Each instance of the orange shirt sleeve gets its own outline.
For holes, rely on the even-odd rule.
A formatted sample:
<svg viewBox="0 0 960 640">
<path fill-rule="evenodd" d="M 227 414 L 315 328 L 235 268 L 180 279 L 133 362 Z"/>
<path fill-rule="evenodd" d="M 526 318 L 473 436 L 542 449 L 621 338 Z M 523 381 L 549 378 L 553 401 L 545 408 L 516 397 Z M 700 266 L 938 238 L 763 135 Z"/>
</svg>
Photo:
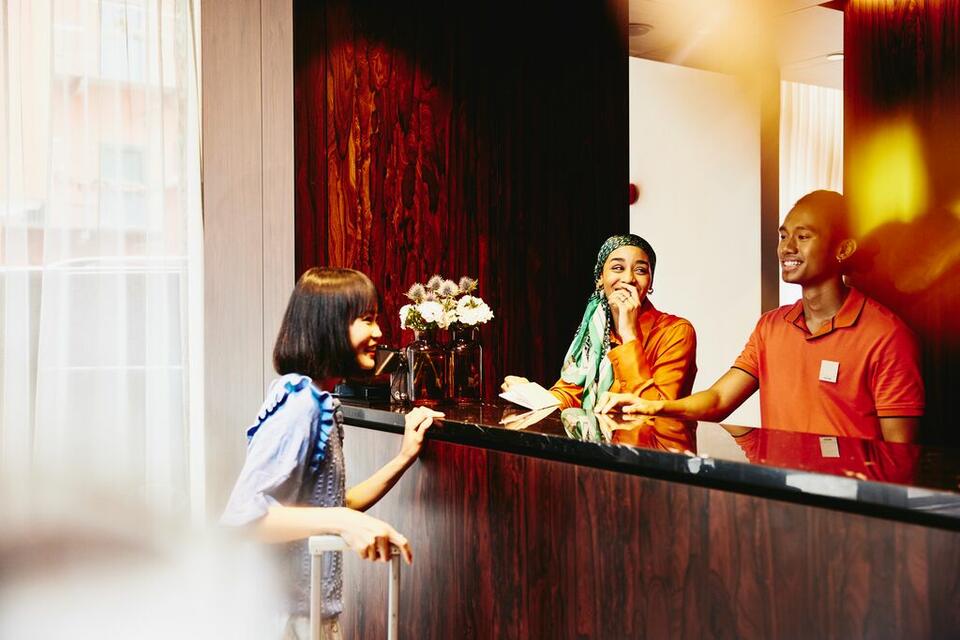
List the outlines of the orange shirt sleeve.
<svg viewBox="0 0 960 640">
<path fill-rule="evenodd" d="M 582 406 L 582 401 L 583 387 L 565 382 L 560 378 L 549 391 L 560 401 L 560 409 L 573 408 L 578 408 Z"/>
<path fill-rule="evenodd" d="M 684 319 L 665 329 L 662 336 L 657 342 L 657 353 L 653 355 L 653 361 L 643 352 L 641 341 L 635 340 L 612 349 L 607 355 L 613 365 L 615 383 L 612 390 L 622 393 L 632 393 L 649 400 L 676 399 L 689 394 L 696 370 L 696 334 L 692 325 Z"/>
<path fill-rule="evenodd" d="M 919 366 L 920 357 L 917 342 L 911 331 L 904 326 L 888 335 L 887 344 L 878 350 L 879 358 L 874 369 L 871 382 L 875 405 L 878 417 L 917 417 L 924 415 L 925 403 L 924 385 Z"/>
<path fill-rule="evenodd" d="M 746 456 L 749 462 L 755 463 L 759 461 L 760 457 L 760 439 L 763 429 L 753 428 L 742 434 L 733 436 L 735 443 L 743 452 Z"/>
<path fill-rule="evenodd" d="M 759 355 L 761 350 L 760 341 L 761 325 L 763 318 L 758 322 L 754 330 L 751 334 L 743 350 L 732 366 L 742 370 L 755 378 L 759 380 L 760 376 L 760 360 Z"/>
</svg>

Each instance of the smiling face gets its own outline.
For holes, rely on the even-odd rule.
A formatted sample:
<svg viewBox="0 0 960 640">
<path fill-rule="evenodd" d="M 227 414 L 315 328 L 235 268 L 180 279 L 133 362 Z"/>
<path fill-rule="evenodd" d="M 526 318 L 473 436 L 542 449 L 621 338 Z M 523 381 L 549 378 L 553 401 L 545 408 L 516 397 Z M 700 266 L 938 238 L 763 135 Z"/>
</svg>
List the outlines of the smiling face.
<svg viewBox="0 0 960 640">
<path fill-rule="evenodd" d="M 371 370 L 375 367 L 376 348 L 378 340 L 382 337 L 382 333 L 377 323 L 376 313 L 369 313 L 354 320 L 349 327 L 349 335 L 350 343 L 354 350 L 358 366 L 363 370 Z"/>
<path fill-rule="evenodd" d="M 840 259 L 846 257 L 842 244 L 843 238 L 833 237 L 837 234 L 831 230 L 828 219 L 811 206 L 797 205 L 788 214 L 779 230 L 780 240 L 778 246 L 778 254 L 781 265 L 781 275 L 785 282 L 803 285 L 811 285 L 827 281 L 840 275 Z"/>
<path fill-rule="evenodd" d="M 633 285 L 638 291 L 641 302 L 651 287 L 653 277 L 650 265 L 650 260 L 646 252 L 636 246 L 623 246 L 610 253 L 604 264 L 600 280 L 598 284 L 602 285 L 605 296 L 608 300 L 613 292 L 626 289 L 625 285 Z"/>
</svg>

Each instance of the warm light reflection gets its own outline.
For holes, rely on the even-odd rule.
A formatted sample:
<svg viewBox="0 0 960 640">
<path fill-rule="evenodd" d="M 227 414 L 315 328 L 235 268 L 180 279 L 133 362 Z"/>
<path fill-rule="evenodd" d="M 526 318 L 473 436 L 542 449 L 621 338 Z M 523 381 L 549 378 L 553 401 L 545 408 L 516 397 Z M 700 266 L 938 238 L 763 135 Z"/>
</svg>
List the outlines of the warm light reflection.
<svg viewBox="0 0 960 640">
<path fill-rule="evenodd" d="M 880 126 L 863 144 L 856 163 L 848 168 L 848 191 L 851 195 L 851 211 L 856 233 L 861 236 L 888 222 L 907 222 L 922 214 L 927 208 L 929 196 L 928 174 L 923 157 L 923 151 L 919 136 L 913 124 L 908 119 L 899 119 L 888 124 Z"/>
<path fill-rule="evenodd" d="M 955 200 L 948 208 L 955 216 L 960 217 L 960 199 Z"/>
<path fill-rule="evenodd" d="M 668 34 L 660 36 L 666 41 L 672 41 L 678 45 L 667 61 L 675 64 L 701 67 L 748 77 L 765 68 L 770 43 L 765 41 L 770 31 L 769 21 L 771 17 L 768 4 L 759 0 L 677 0 L 672 15 L 678 19 L 656 27 Z"/>
</svg>

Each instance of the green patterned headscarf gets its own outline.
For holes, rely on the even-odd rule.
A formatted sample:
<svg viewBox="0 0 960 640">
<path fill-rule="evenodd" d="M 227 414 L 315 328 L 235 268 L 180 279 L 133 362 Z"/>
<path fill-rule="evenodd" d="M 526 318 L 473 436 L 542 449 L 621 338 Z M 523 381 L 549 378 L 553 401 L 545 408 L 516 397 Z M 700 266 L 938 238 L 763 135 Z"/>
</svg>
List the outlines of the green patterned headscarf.
<svg viewBox="0 0 960 640">
<path fill-rule="evenodd" d="M 612 365 L 606 356 L 610 349 L 610 328 L 612 324 L 612 314 L 602 287 L 597 287 L 589 297 L 583 317 L 576 334 L 566 353 L 560 377 L 565 382 L 583 387 L 582 408 L 587 411 L 592 410 L 600 395 L 609 390 L 613 382 Z M 601 278 L 605 261 L 613 251 L 624 246 L 638 247 L 646 253 L 650 261 L 651 274 L 655 271 L 656 255 L 651 245 L 641 237 L 631 234 L 611 236 L 603 243 L 598 254 L 593 276 L 594 283 Z"/>
</svg>

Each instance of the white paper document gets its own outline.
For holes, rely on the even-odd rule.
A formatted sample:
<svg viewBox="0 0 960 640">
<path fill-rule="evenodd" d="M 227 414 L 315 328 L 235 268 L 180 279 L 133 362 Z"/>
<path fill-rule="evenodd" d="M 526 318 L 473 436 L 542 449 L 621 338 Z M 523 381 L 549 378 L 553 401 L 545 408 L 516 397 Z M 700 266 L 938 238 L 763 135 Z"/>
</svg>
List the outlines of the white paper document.
<svg viewBox="0 0 960 640">
<path fill-rule="evenodd" d="M 505 416 L 498 423 L 512 430 L 522 430 L 542 420 L 558 409 L 555 405 L 544 409 L 527 411 L 523 413 Z"/>
<path fill-rule="evenodd" d="M 501 393 L 500 397 L 511 402 L 525 407 L 532 410 L 538 410 L 559 405 L 559 400 L 547 390 L 535 382 L 530 382 L 511 386 L 508 391 Z"/>
</svg>

